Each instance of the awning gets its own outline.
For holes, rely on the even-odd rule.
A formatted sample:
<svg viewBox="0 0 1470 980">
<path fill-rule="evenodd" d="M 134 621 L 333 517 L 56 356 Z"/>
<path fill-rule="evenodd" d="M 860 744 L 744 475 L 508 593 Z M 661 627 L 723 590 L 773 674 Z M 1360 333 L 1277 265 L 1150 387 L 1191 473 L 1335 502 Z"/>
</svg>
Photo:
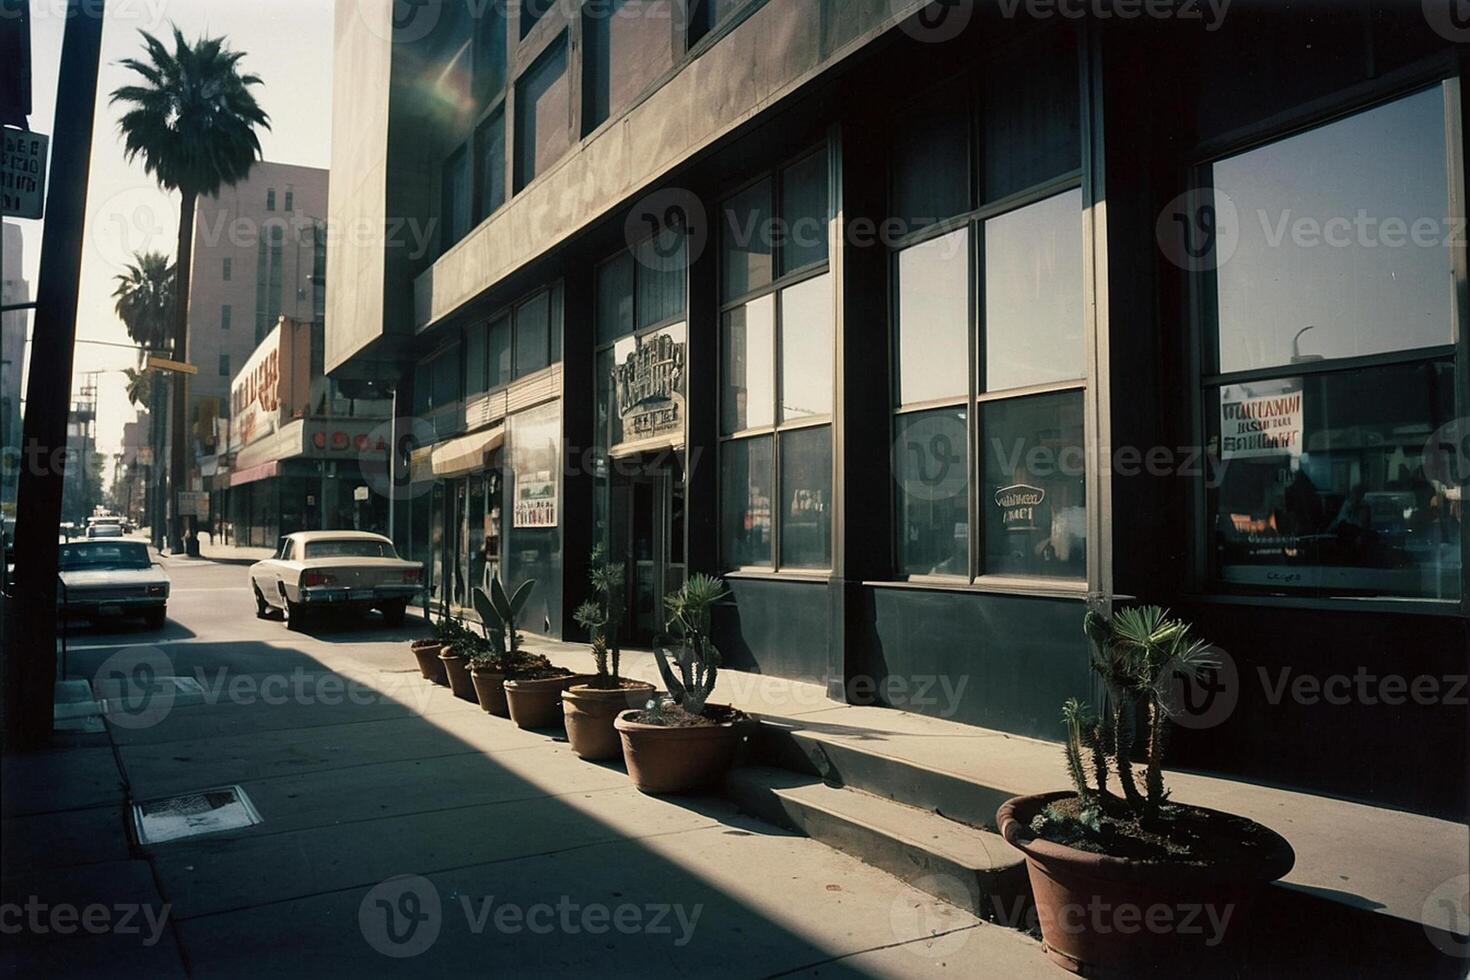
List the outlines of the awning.
<svg viewBox="0 0 1470 980">
<path fill-rule="evenodd" d="M 444 478 L 458 476 L 482 469 L 485 462 L 485 456 L 504 442 L 504 425 L 499 425 L 482 431 L 453 439 L 433 447 L 431 458 L 431 468 L 435 478 Z"/>
<path fill-rule="evenodd" d="M 279 461 L 272 460 L 261 464 L 232 472 L 229 477 L 229 485 L 233 487 L 277 476 L 279 471 Z"/>
</svg>

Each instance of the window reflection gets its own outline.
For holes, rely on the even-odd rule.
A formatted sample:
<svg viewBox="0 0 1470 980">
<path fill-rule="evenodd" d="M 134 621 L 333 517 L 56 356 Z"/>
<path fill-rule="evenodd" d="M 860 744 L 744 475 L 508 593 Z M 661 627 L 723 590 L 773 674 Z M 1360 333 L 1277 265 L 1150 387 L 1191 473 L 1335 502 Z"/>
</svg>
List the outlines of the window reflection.
<svg viewBox="0 0 1470 980">
<path fill-rule="evenodd" d="M 984 481 L 979 502 L 985 529 L 983 573 L 1085 578 L 1087 534 L 1082 392 L 1065 392 L 982 404 L 981 445 Z"/>
<path fill-rule="evenodd" d="M 1082 227 L 1082 192 L 1074 189 L 984 222 L 985 390 L 992 391 L 1084 377 Z"/>
<path fill-rule="evenodd" d="M 1437 87 L 1214 163 L 1212 170 L 1216 212 L 1224 223 L 1233 212 L 1239 238 L 1232 251 L 1222 222 L 1216 285 L 1218 297 L 1219 368 L 1222 373 L 1288 364 L 1298 360 L 1355 356 L 1451 343 L 1453 295 L 1443 93 Z"/>
<path fill-rule="evenodd" d="M 783 420 L 831 413 L 833 397 L 834 347 L 834 310 L 830 275 L 823 274 L 781 291 L 781 416 Z"/>
<path fill-rule="evenodd" d="M 772 525 L 772 437 L 731 440 L 723 445 L 721 467 L 722 483 L 721 510 L 722 550 L 726 563 L 733 566 L 769 566 L 772 561 L 771 539 Z"/>
<path fill-rule="evenodd" d="M 895 468 L 898 496 L 900 570 L 906 574 L 969 576 L 969 546 L 966 412 L 963 407 L 896 416 L 895 423 Z"/>
<path fill-rule="evenodd" d="M 722 358 L 725 380 L 722 402 L 723 431 L 728 434 L 745 429 L 769 426 L 774 423 L 774 295 L 767 295 L 725 314 Z"/>
<path fill-rule="evenodd" d="M 780 555 L 783 567 L 825 568 L 831 565 L 831 522 L 830 507 L 832 488 L 831 428 L 823 425 L 781 433 L 781 491 L 783 496 Z"/>
<path fill-rule="evenodd" d="M 898 340 L 898 404 L 911 404 L 949 397 L 964 397 L 969 390 L 968 347 L 970 295 L 968 229 L 962 229 L 901 251 L 898 258 L 899 335 Z"/>
</svg>

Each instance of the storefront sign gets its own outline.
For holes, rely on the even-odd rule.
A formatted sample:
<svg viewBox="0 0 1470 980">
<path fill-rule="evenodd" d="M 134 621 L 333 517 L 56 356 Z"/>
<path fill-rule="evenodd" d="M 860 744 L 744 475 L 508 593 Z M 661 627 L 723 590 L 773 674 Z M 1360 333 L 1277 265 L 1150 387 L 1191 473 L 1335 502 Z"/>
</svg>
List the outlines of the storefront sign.
<svg viewBox="0 0 1470 980">
<path fill-rule="evenodd" d="M 3 130 L 3 152 L 0 156 L 0 212 L 9 217 L 39 219 L 43 217 L 47 153 L 49 136 L 6 126 Z"/>
<path fill-rule="evenodd" d="M 209 496 L 206 492 L 198 491 L 180 491 L 177 495 L 177 507 L 180 514 L 184 516 L 191 516 L 201 519 L 207 519 L 209 515 Z"/>
<path fill-rule="evenodd" d="M 521 479 L 517 480 L 514 508 L 514 528 L 538 528 L 555 527 L 557 523 L 557 487 L 555 478 L 541 472 L 533 479 Z"/>
<path fill-rule="evenodd" d="M 280 331 L 278 327 L 256 350 L 243 368 L 236 376 L 231 387 L 231 449 L 239 449 L 275 431 L 279 421 L 281 369 Z"/>
<path fill-rule="evenodd" d="M 1028 532 L 1038 530 L 1040 526 L 1038 515 L 1046 500 L 1046 491 L 1041 488 L 1024 484 L 1018 484 L 998 489 L 994 495 L 995 505 L 1001 509 L 1001 522 L 1003 529 L 1009 532 Z"/>
<path fill-rule="evenodd" d="M 631 442 L 679 432 L 682 426 L 683 385 L 685 358 L 685 344 L 668 334 L 658 334 L 640 343 L 624 362 L 613 366 L 613 384 L 618 415 L 622 422 L 623 441 Z"/>
<path fill-rule="evenodd" d="M 1221 410 L 1221 460 L 1282 456 L 1299 456 L 1302 451 L 1304 417 L 1303 412 L 1303 392 L 1299 387 L 1272 395 L 1232 399 L 1222 395 Z"/>
</svg>

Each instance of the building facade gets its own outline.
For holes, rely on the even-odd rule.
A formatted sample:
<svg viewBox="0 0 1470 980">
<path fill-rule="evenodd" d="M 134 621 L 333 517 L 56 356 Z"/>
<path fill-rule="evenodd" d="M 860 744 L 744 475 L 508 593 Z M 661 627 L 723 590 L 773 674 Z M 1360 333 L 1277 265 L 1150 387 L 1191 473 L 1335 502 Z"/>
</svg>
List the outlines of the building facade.
<svg viewBox="0 0 1470 980">
<path fill-rule="evenodd" d="M 282 317 L 231 379 L 226 461 L 208 480 L 214 534 L 220 543 L 249 547 L 274 546 L 281 536 L 301 530 L 352 529 L 387 532 L 387 497 L 369 492 L 371 473 L 385 468 L 390 401 L 349 397 L 322 373 L 323 330 L 320 322 Z"/>
<path fill-rule="evenodd" d="M 331 251 L 325 369 L 343 382 L 390 385 L 395 392 L 393 533 L 403 551 L 430 564 L 435 599 L 456 602 L 493 567 L 509 580 L 537 579 L 529 625 L 569 637 L 594 543 L 626 562 L 633 638 L 651 643 L 662 624 L 660 597 L 696 570 L 723 575 L 733 594 L 715 620 L 727 665 L 825 684 L 831 697 L 926 712 L 1005 732 L 1056 740 L 1064 698 L 1097 699 L 1082 614 L 1137 600 L 1173 606 L 1226 654 L 1175 738 L 1176 763 L 1442 814 L 1463 814 L 1467 767 L 1464 677 L 1470 652 L 1463 489 L 1470 476 L 1463 78 L 1467 47 L 1418 5 L 1373 3 L 1321 11 L 1239 0 L 1223 12 L 1165 4 L 1133 17 L 1073 16 L 1059 6 L 760 0 L 498 6 L 446 2 L 409 7 L 338 2 L 331 221 L 384 231 Z M 1368 677 L 1434 685 L 1424 697 L 1305 697 L 1296 680 Z M 1403 765 L 1432 744 L 1434 766 Z"/>
<path fill-rule="evenodd" d="M 192 442 L 198 474 L 206 479 L 216 475 L 225 448 L 220 444 L 228 421 L 231 380 L 284 315 L 300 321 L 322 320 L 325 304 L 325 264 L 328 173 L 323 169 L 260 161 L 245 180 L 198 202 L 195 219 L 189 303 L 188 361 L 199 368 L 188 380 Z"/>
</svg>

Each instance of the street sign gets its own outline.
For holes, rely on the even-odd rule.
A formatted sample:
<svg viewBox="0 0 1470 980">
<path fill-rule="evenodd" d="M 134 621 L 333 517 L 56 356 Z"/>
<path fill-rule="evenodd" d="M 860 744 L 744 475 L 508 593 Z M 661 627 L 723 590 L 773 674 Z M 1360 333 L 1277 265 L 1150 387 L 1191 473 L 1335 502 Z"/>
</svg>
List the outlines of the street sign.
<svg viewBox="0 0 1470 980">
<path fill-rule="evenodd" d="M 175 361 L 162 357 L 150 355 L 147 359 L 147 368 L 194 375 L 198 373 L 198 365 Z"/>
<path fill-rule="evenodd" d="M 193 516 L 203 519 L 207 519 L 209 515 L 209 496 L 206 492 L 198 491 L 180 491 L 177 495 L 177 504 L 178 512 L 184 516 Z"/>
<path fill-rule="evenodd" d="M 49 136 L 7 126 L 3 128 L 3 149 L 0 153 L 0 212 L 6 216 L 34 219 L 42 218 L 44 210 L 46 167 Z"/>
</svg>

